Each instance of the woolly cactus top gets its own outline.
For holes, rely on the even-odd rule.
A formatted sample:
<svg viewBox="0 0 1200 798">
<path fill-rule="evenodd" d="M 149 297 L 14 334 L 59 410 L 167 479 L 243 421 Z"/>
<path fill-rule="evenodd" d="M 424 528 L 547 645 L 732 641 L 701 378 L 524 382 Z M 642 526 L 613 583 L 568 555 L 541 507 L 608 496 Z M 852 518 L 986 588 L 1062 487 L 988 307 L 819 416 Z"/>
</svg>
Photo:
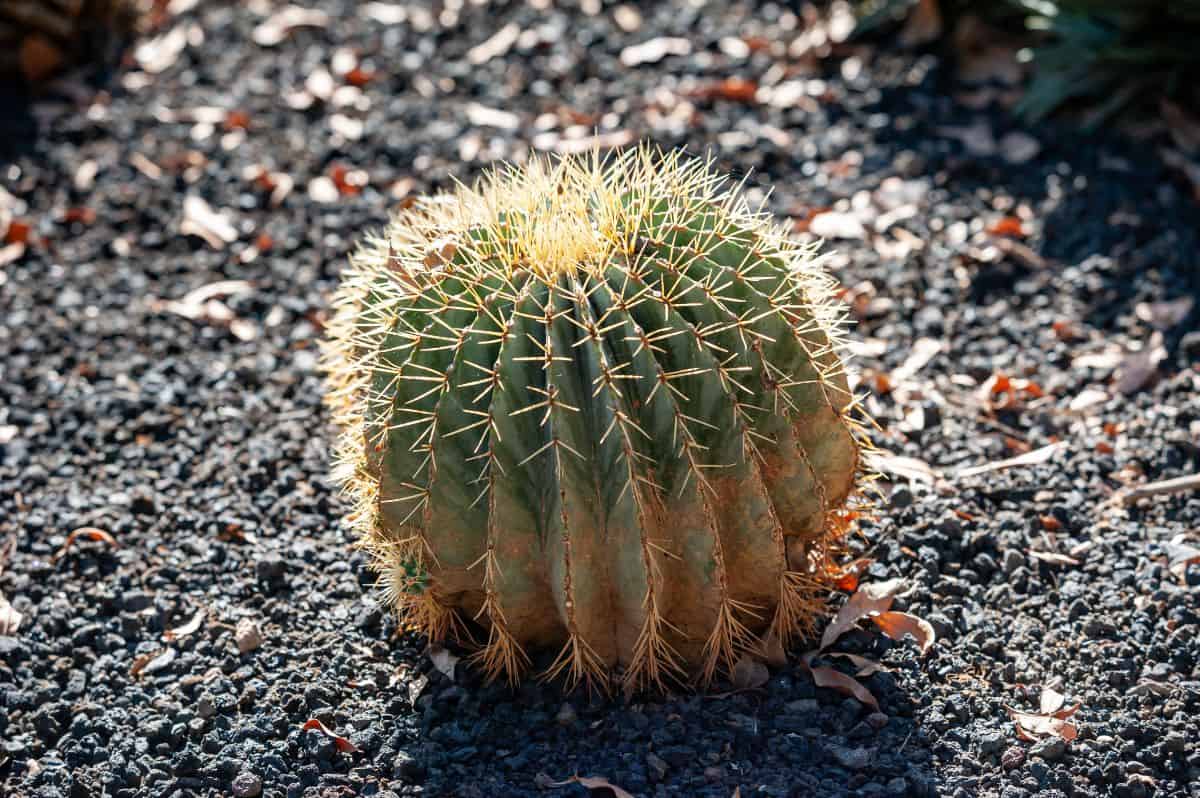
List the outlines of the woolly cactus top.
<svg viewBox="0 0 1200 798">
<path fill-rule="evenodd" d="M 815 596 L 844 528 L 838 513 L 855 480 L 859 434 L 837 350 L 845 324 L 830 281 L 811 248 L 795 242 L 705 163 L 641 149 L 610 157 L 567 158 L 499 169 L 468 188 L 418 202 L 355 253 L 336 298 L 326 354 L 334 418 L 342 427 L 336 474 L 354 500 L 353 522 L 384 576 L 391 598 L 413 623 L 437 639 L 460 626 L 451 602 L 487 622 L 489 639 L 480 654 L 487 671 L 514 676 L 529 661 L 517 638 L 553 640 L 553 622 L 569 640 L 553 671 L 591 679 L 618 662 L 636 683 L 652 683 L 700 658 L 706 680 L 750 646 L 755 607 L 772 607 L 772 628 L 785 640 L 812 620 Z M 685 562 L 693 556 L 698 582 L 668 602 L 659 560 Z M 667 629 L 698 624 L 712 606 L 701 651 L 681 658 Z M 696 541 L 669 543 L 671 516 L 702 531 Z M 543 581 L 553 583 L 561 618 L 530 598 Z M 632 638 L 613 640 L 613 614 L 634 617 Z M 605 604 L 593 630 L 578 608 L 584 601 Z M 526 561 L 548 557 L 552 563 L 522 582 Z M 594 575 L 577 564 L 616 557 Z M 536 529 L 536 541 L 511 542 L 526 529 Z M 773 573 L 769 589 L 746 582 Z M 671 601 L 681 620 L 665 619 Z M 697 609 L 679 598 L 690 591 Z"/>
</svg>

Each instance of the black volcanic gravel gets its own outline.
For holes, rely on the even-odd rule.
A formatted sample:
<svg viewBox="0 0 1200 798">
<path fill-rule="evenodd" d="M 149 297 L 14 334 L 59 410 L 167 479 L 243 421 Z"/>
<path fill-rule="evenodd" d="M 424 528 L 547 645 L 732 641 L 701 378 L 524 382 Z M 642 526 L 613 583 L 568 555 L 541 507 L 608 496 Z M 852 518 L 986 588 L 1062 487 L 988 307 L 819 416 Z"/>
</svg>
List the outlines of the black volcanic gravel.
<svg viewBox="0 0 1200 798">
<path fill-rule="evenodd" d="M 8 97 L 0 202 L 31 225 L 29 249 L 0 270 L 0 541 L 15 540 L 0 590 L 26 618 L 16 635 L 0 638 L 0 792 L 7 796 L 583 796 L 581 785 L 551 786 L 575 774 L 606 777 L 637 796 L 927 796 L 1200 795 L 1200 565 L 1172 574 L 1165 543 L 1200 529 L 1200 494 L 1165 495 L 1124 509 L 1109 502 L 1121 482 L 1177 477 L 1200 469 L 1199 310 L 1166 328 L 1158 372 L 1128 397 L 1112 389 L 1113 348 L 1150 341 L 1153 304 L 1200 293 L 1200 216 L 1185 184 L 1156 159 L 1160 140 L 1085 139 L 1066 126 L 1020 130 L 998 106 L 976 111 L 957 102 L 949 68 L 936 55 L 841 45 L 820 62 L 802 53 L 805 22 L 774 4 L 648 4 L 636 16 L 598 3 L 409 5 L 401 23 L 379 21 L 400 6 L 330 0 L 326 26 L 297 28 L 274 48 L 255 44 L 251 33 L 273 7 L 262 1 L 200 3 L 161 28 L 179 31 L 140 55 L 156 74 L 129 62 L 93 100 L 68 85 L 26 106 Z M 866 578 L 909 581 L 896 606 L 928 619 L 940 637 L 929 654 L 865 631 L 850 633 L 839 647 L 879 659 L 889 668 L 865 679 L 881 712 L 815 685 L 799 665 L 777 670 L 760 690 L 610 702 L 541 685 L 484 687 L 463 665 L 451 681 L 378 609 L 363 556 L 351 552 L 338 497 L 326 480 L 330 435 L 315 356 L 330 293 L 355 237 L 383 223 L 404 196 L 475 176 L 486 162 L 596 131 L 713 153 L 720 167 L 744 176 L 777 215 L 840 222 L 830 265 L 855 301 L 860 369 L 885 449 L 935 465 L 943 479 L 886 484 L 878 521 L 863 523 L 860 547 L 876 559 Z M 1035 709 L 1043 685 L 1081 703 L 1078 740 L 1021 742 L 1005 708 Z M 998 372 L 1035 382 L 1046 395 L 988 414 L 976 387 Z M 234 227 L 202 238 L 180 231 L 188 195 L 224 210 Z M 1047 463 L 964 477 L 956 472 L 1059 440 L 1066 447 Z M 624 48 L 662 36 L 687 39 L 691 52 L 627 67 L 617 59 Z M 252 285 L 186 317 L 165 303 L 223 279 Z M 887 394 L 881 377 L 903 364 L 923 337 L 940 346 L 930 362 Z M 998 244 L 985 229 L 1012 214 L 1024 220 L 1028 252 Z M 727 76 L 760 81 L 759 103 L 727 84 L 724 98 L 703 90 Z M 234 630 L 244 620 L 258 625 L 262 645 L 240 654 Z M 119 545 L 80 538 L 57 557 L 71 529 L 106 529 Z M 292 177 L 295 189 L 273 206 L 280 178 L 255 179 L 254 166 Z M 313 717 L 352 741 L 355 754 L 302 724 Z M 163 642 L 201 608 L 208 616 L 195 634 Z M 354 64 L 361 67 L 322 89 L 319 71 Z M 1070 409 L 1086 389 L 1110 394 L 1085 410 Z M 317 99 L 304 109 L 300 88 L 315 72 Z M 492 56 L 476 47 L 495 35 L 512 40 Z M 1077 564 L 1036 559 L 1030 550 L 1068 554 Z"/>
</svg>

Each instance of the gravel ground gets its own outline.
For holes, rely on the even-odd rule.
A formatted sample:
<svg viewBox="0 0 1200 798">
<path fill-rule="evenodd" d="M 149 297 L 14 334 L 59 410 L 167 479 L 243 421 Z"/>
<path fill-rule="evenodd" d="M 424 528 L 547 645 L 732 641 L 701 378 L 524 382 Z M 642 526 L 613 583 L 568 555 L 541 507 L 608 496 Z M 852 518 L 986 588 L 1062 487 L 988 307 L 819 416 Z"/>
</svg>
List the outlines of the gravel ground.
<svg viewBox="0 0 1200 798">
<path fill-rule="evenodd" d="M 0 793 L 13 796 L 586 795 L 570 776 L 603 776 L 637 796 L 960 795 L 1200 795 L 1199 565 L 1169 567 L 1172 547 L 1200 529 L 1200 495 L 1180 493 L 1121 506 L 1112 497 L 1128 485 L 1189 474 L 1200 468 L 1200 337 L 1186 298 L 1200 293 L 1200 216 L 1185 184 L 1156 159 L 1159 139 L 1082 138 L 1068 127 L 1016 128 L 1002 108 L 957 95 L 949 65 L 934 54 L 829 44 L 777 5 L 679 3 L 620 9 L 443 3 L 431 10 L 330 0 L 326 18 L 272 40 L 265 0 L 200 4 L 176 17 L 92 99 L 69 82 L 28 106 L 8 97 L 0 202 L 14 218 L 0 276 L 0 539 L 7 554 L 0 590 L 26 618 L 14 636 L 0 636 Z M 487 687 L 462 666 L 451 680 L 377 608 L 363 556 L 349 553 L 340 500 L 326 480 L 330 435 L 315 358 L 328 298 L 353 240 L 411 195 L 472 177 L 489 160 L 578 145 L 595 131 L 606 145 L 640 139 L 712 154 L 780 214 L 827 238 L 854 312 L 861 387 L 892 456 L 878 518 L 861 526 L 870 582 L 901 576 L 908 586 L 895 605 L 930 621 L 939 639 L 927 654 L 862 629 L 839 645 L 887 666 L 864 680 L 881 709 L 816 686 L 800 665 L 776 669 L 762 688 L 705 696 L 605 700 L 542 685 Z M 1020 741 L 1006 707 L 1035 710 L 1044 686 L 1079 704 L 1077 740 Z M 968 471 L 1059 442 L 1044 463 Z M 314 717 L 358 747 L 353 753 L 305 723 Z"/>
</svg>

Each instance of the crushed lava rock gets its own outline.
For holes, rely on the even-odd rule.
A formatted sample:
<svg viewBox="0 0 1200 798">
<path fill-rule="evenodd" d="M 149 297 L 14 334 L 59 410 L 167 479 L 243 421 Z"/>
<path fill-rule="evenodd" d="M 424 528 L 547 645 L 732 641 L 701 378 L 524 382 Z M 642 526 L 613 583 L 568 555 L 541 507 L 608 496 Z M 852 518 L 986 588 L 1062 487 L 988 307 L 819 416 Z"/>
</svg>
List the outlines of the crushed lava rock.
<svg viewBox="0 0 1200 798">
<path fill-rule="evenodd" d="M 0 550 L 12 539 L 0 591 L 24 621 L 0 642 L 0 793 L 13 796 L 583 796 L 574 775 L 604 778 L 637 796 L 950 795 L 1183 795 L 1200 783 L 1200 564 L 1172 566 L 1172 545 L 1196 545 L 1200 494 L 1176 493 L 1123 504 L 1113 498 L 1126 486 L 1200 470 L 1200 311 L 1185 300 L 1200 293 L 1200 215 L 1184 182 L 1157 159 L 1155 142 L 1083 138 L 1065 126 L 1018 130 L 1002 108 L 966 105 L 938 56 L 801 40 L 805 22 L 773 4 L 575 4 L 330 2 L 302 15 L 263 2 L 181 4 L 98 96 L 69 83 L 6 117 L 0 213 Z M 622 701 L 561 694 L 555 685 L 485 686 L 462 664 L 449 679 L 378 608 L 363 556 L 350 552 L 340 501 L 326 480 L 330 440 L 316 353 L 329 296 L 355 237 L 382 224 L 405 197 L 472 177 L 491 159 L 590 146 L 593 134 L 604 145 L 647 139 L 712 155 L 803 230 L 825 234 L 857 321 L 858 367 L 883 449 L 921 462 L 886 484 L 878 518 L 861 526 L 869 580 L 908 579 L 895 607 L 929 620 L 939 639 L 928 655 L 863 629 L 840 644 L 887 667 L 864 679 L 881 711 L 815 685 L 800 664 L 779 669 L 757 690 Z M 1034 711 L 1043 686 L 1079 702 L 1077 740 L 1020 740 L 1007 708 Z M 970 471 L 1062 441 L 1045 462 Z"/>
</svg>

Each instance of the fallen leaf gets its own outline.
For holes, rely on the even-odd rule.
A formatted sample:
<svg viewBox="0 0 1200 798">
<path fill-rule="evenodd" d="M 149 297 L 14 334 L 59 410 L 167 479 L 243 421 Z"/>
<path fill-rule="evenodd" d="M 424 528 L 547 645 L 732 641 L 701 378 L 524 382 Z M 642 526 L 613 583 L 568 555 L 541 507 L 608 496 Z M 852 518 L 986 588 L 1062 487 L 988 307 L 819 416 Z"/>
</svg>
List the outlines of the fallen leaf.
<svg viewBox="0 0 1200 798">
<path fill-rule="evenodd" d="M 902 364 L 891 373 L 890 377 L 894 383 L 899 384 L 906 382 L 911 379 L 945 347 L 942 341 L 926 337 L 922 337 L 914 341 L 911 352 Z"/>
<path fill-rule="evenodd" d="M 203 239 L 212 247 L 219 250 L 238 239 L 237 230 L 228 217 L 226 210 L 216 211 L 203 199 L 196 195 L 186 195 L 183 205 L 183 219 L 180 224 L 180 232 L 186 235 L 194 235 Z"/>
<path fill-rule="evenodd" d="M 941 478 L 940 473 L 927 463 L 919 459 L 890 453 L 885 450 L 880 449 L 867 453 L 866 461 L 869 466 L 877 471 L 906 479 L 912 482 L 934 486 Z"/>
<path fill-rule="evenodd" d="M 1036 157 L 1040 152 L 1041 146 L 1037 139 L 1025 133 L 1018 131 L 1014 131 L 1004 135 L 999 142 L 1000 153 L 1007 162 L 1018 165 L 1026 163 Z"/>
<path fill-rule="evenodd" d="M 402 4 L 392 4 L 380 2 L 369 2 L 360 7 L 360 12 L 364 17 L 385 25 L 400 25 L 407 19 L 407 10 Z"/>
<path fill-rule="evenodd" d="M 731 681 L 735 689 L 742 690 L 756 689 L 766 684 L 769 679 L 769 672 L 765 664 L 747 654 L 743 654 L 734 665 L 731 675 Z"/>
<path fill-rule="evenodd" d="M 1054 455 L 1068 446 L 1067 442 L 1059 441 L 1017 456 L 977 466 L 965 468 L 957 472 L 957 477 L 968 477 L 1010 468 L 1042 464 L 1048 462 Z"/>
<path fill-rule="evenodd" d="M 15 635 L 21 625 L 24 616 L 12 606 L 4 595 L 0 592 L 0 636 L 8 636 Z"/>
<path fill-rule="evenodd" d="M 861 220 L 855 214 L 849 213 L 826 211 L 815 215 L 808 221 L 808 229 L 813 235 L 823 238 L 846 239 L 861 239 L 865 237 L 866 230 Z"/>
<path fill-rule="evenodd" d="M 188 636 L 196 632 L 206 618 L 207 612 L 204 608 L 200 608 L 188 622 L 178 627 L 165 631 L 163 635 L 163 640 L 167 642 L 172 642 Z"/>
<path fill-rule="evenodd" d="M 936 133 L 941 136 L 957 140 L 963 144 L 967 154 L 978 157 L 988 157 L 994 155 L 997 150 L 997 145 L 990 125 L 981 118 L 968 126 L 945 126 L 937 129 Z"/>
<path fill-rule="evenodd" d="M 163 34 L 146 40 L 136 47 L 133 54 L 134 59 L 142 70 L 151 74 L 161 73 L 172 65 L 188 45 L 188 24 L 180 24 Z"/>
<path fill-rule="evenodd" d="M 903 26 L 897 37 L 899 44 L 906 48 L 912 48 L 927 44 L 939 38 L 943 32 L 943 22 L 938 0 L 920 0 L 912 6 Z"/>
<path fill-rule="evenodd" d="M 854 593 L 858 588 L 862 576 L 875 560 L 868 558 L 859 558 L 841 569 L 840 573 L 835 582 L 836 589 L 847 593 Z"/>
<path fill-rule="evenodd" d="M 903 640 L 906 635 L 911 635 L 916 639 L 922 655 L 926 654 L 936 640 L 936 636 L 932 626 L 925 620 L 909 613 L 894 611 L 885 611 L 871 616 L 871 620 L 890 638 L 898 642 Z"/>
<path fill-rule="evenodd" d="M 590 790 L 608 790 L 612 792 L 615 798 L 635 798 L 632 794 L 620 787 L 611 783 L 606 777 L 581 777 L 576 775 L 568 779 L 557 782 L 551 782 L 550 786 L 558 787 L 576 783 Z"/>
<path fill-rule="evenodd" d="M 1161 115 L 1175 144 L 1185 153 L 1193 155 L 1200 152 L 1200 119 L 1189 115 L 1182 106 L 1163 98 L 1160 102 Z"/>
<path fill-rule="evenodd" d="M 1081 706 L 1077 704 L 1069 709 L 1058 709 L 1050 713 L 1033 713 L 1017 710 L 1010 707 L 1005 707 L 1016 724 L 1018 738 L 1033 741 L 1048 736 L 1057 736 L 1067 741 L 1075 739 L 1078 735 L 1077 727 L 1069 719 Z"/>
<path fill-rule="evenodd" d="M 1023 224 L 1020 219 L 1014 216 L 1005 216 L 1000 219 L 987 228 L 988 233 L 994 235 L 1014 236 L 1021 237 L 1025 235 Z"/>
<path fill-rule="evenodd" d="M 261 632 L 258 626 L 252 619 L 244 618 L 237 624 L 234 636 L 239 652 L 244 655 L 253 651 L 261 646 L 263 639 Z"/>
<path fill-rule="evenodd" d="M 777 668 L 781 668 L 787 666 L 787 655 L 779 635 L 772 625 L 761 641 L 761 653 L 766 663 Z"/>
<path fill-rule="evenodd" d="M 1125 693 L 1129 696 L 1142 697 L 1150 696 L 1167 697 L 1171 695 L 1176 691 L 1177 687 L 1169 683 L 1148 680 L 1138 684 Z"/>
<path fill-rule="evenodd" d="M 172 663 L 178 654 L 174 648 L 168 648 L 160 651 L 141 655 L 135 659 L 130 670 L 130 677 L 135 678 L 144 674 L 150 674 L 164 669 Z"/>
<path fill-rule="evenodd" d="M 887 672 L 889 669 L 885 667 L 880 663 L 862 656 L 843 652 L 825 652 L 823 656 L 830 657 L 839 657 L 848 660 L 857 668 L 855 676 L 865 678 L 877 672 Z"/>
<path fill-rule="evenodd" d="M 1065 704 L 1066 696 L 1051 688 L 1047 687 L 1043 687 L 1040 697 L 1039 704 L 1039 713 L 1049 715 L 1054 713 L 1061 709 Z"/>
<path fill-rule="evenodd" d="M 262 46 L 270 47 L 280 44 L 294 30 L 301 27 L 326 27 L 330 19 L 325 12 L 318 9 L 310 9 L 292 5 L 277 11 L 255 27 L 252 33 L 253 41 Z"/>
<path fill-rule="evenodd" d="M 17 61 L 20 71 L 31 84 L 39 83 L 54 75 L 66 61 L 63 51 L 49 39 L 37 33 L 23 37 L 17 52 Z"/>
<path fill-rule="evenodd" d="M 311 718 L 302 725 L 302 731 L 315 729 L 332 739 L 338 750 L 344 753 L 354 753 L 360 750 L 348 739 L 337 734 L 329 729 L 319 720 L 315 718 Z"/>
<path fill-rule="evenodd" d="M 1164 545 L 1169 559 L 1168 570 L 1179 578 L 1180 582 L 1186 584 L 1186 569 L 1193 564 L 1200 564 L 1200 549 L 1183 542 L 1182 535 Z"/>
<path fill-rule="evenodd" d="M 455 668 L 460 659 L 459 657 L 453 654 L 447 649 L 443 647 L 435 647 L 430 650 L 430 658 L 436 669 L 449 679 L 453 681 L 455 676 Z"/>
<path fill-rule="evenodd" d="M 410 702 L 414 706 L 427 685 L 429 681 L 427 676 L 422 674 L 409 682 L 407 686 L 407 690 Z"/>
<path fill-rule="evenodd" d="M 690 54 L 692 49 L 690 41 L 686 38 L 674 37 L 658 37 L 639 44 L 624 48 L 619 55 L 619 62 L 626 67 L 633 67 L 645 64 L 654 64 L 669 56 L 684 56 Z"/>
<path fill-rule="evenodd" d="M 104 543 L 111 547 L 117 547 L 117 542 L 109 532 L 93 527 L 81 527 L 69 533 L 63 545 L 55 555 L 56 560 L 62 558 L 78 539 L 82 539 Z"/>
<path fill-rule="evenodd" d="M 1163 162 L 1172 168 L 1179 171 L 1190 183 L 1194 198 L 1200 201 L 1200 163 L 1173 149 L 1163 147 L 1160 151 Z"/>
<path fill-rule="evenodd" d="M 878 702 L 868 689 L 854 678 L 832 668 L 826 667 L 810 667 L 809 670 L 817 687 L 828 687 L 844 695 L 853 697 L 863 704 L 879 712 Z"/>
<path fill-rule="evenodd" d="M 1063 554 L 1030 549 L 1028 553 L 1031 557 L 1039 561 L 1054 565 L 1075 566 L 1081 565 L 1078 560 Z"/>
<path fill-rule="evenodd" d="M 822 635 L 819 651 L 823 650 L 833 643 L 843 634 L 855 627 L 858 621 L 872 614 L 889 610 L 897 593 L 905 586 L 904 580 L 897 578 L 881 582 L 864 584 L 852 595 L 840 609 Z"/>
<path fill-rule="evenodd" d="M 1190 296 L 1183 296 L 1173 300 L 1152 303 L 1146 302 L 1138 303 L 1135 307 L 1135 313 L 1138 318 L 1160 330 L 1169 330 L 1184 321 L 1191 312 L 1195 302 L 1194 298 Z"/>
<path fill-rule="evenodd" d="M 710 100 L 717 99 L 748 104 L 755 102 L 759 85 L 753 81 L 737 77 L 729 77 L 717 82 L 709 84 L 691 93 L 693 97 Z"/>
<path fill-rule="evenodd" d="M 465 113 L 469 122 L 473 125 L 479 127 L 492 127 L 504 130 L 515 130 L 519 128 L 521 120 L 517 114 L 499 109 L 490 108 L 477 103 L 470 103 L 466 106 Z"/>
<path fill-rule="evenodd" d="M 1098 389 L 1085 389 L 1075 396 L 1068 405 L 1068 411 L 1075 413 L 1081 413 L 1107 402 L 1110 398 L 1109 394 L 1105 391 Z"/>
<path fill-rule="evenodd" d="M 481 65 L 494 58 L 505 55 L 517 41 L 520 36 L 521 31 L 517 23 L 508 23 L 485 41 L 467 51 L 467 59 L 469 63 L 476 66 Z"/>
<path fill-rule="evenodd" d="M 1163 334 L 1156 329 L 1139 350 L 1127 353 L 1119 365 L 1115 379 L 1115 387 L 1121 393 L 1128 396 L 1138 392 L 1157 372 L 1159 363 L 1168 357 L 1163 342 Z"/>
</svg>

